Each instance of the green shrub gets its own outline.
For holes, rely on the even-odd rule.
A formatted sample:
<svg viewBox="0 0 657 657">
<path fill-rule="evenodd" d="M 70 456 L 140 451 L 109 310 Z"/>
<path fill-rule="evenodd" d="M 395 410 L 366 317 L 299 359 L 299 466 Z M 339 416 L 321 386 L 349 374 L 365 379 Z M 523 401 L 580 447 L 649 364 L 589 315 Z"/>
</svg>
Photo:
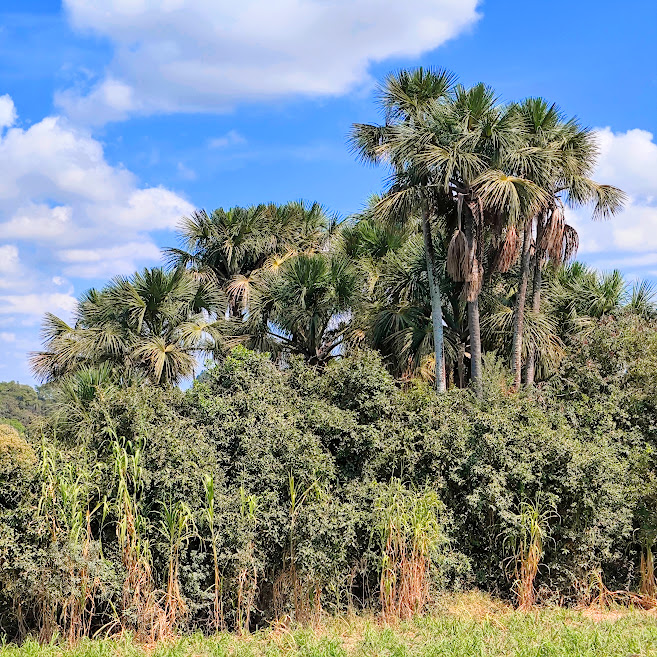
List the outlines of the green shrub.
<svg viewBox="0 0 657 657">
<path fill-rule="evenodd" d="M 133 384 L 123 390 L 108 383 L 67 402 L 43 426 L 43 435 L 22 437 L 10 427 L 3 427 L 0 459 L 5 485 L 0 496 L 0 623 L 12 636 L 29 631 L 83 633 L 105 628 L 138 629 L 146 624 L 153 636 L 164 631 L 224 627 L 246 631 L 288 615 L 300 621 L 312 620 L 320 610 L 338 611 L 350 606 L 402 611 L 423 608 L 428 596 L 441 588 L 478 587 L 508 598 L 513 594 L 504 537 L 519 532 L 518 510 L 524 501 L 540 498 L 554 510 L 533 582 L 539 599 L 583 600 L 593 572 L 612 588 L 649 587 L 652 547 L 657 537 L 654 388 L 656 381 L 657 345 L 651 325 L 623 317 L 596 324 L 586 338 L 572 344 L 559 374 L 534 392 L 509 395 L 501 377 L 490 375 L 482 402 L 463 389 L 438 396 L 423 382 L 398 387 L 374 353 L 360 352 L 316 370 L 293 358 L 280 370 L 267 357 L 239 347 L 209 369 L 187 392 Z M 385 559 L 397 565 L 421 534 L 427 548 L 407 563 L 431 565 L 424 569 L 381 568 Z M 397 500 L 397 540 L 388 544 L 383 512 L 393 491 Z M 418 596 L 380 595 L 392 581 L 400 592 L 404 576 L 415 571 Z M 29 444 L 37 438 L 44 444 L 39 459 Z M 176 520 L 184 509 L 185 527 L 175 534 Z"/>
</svg>

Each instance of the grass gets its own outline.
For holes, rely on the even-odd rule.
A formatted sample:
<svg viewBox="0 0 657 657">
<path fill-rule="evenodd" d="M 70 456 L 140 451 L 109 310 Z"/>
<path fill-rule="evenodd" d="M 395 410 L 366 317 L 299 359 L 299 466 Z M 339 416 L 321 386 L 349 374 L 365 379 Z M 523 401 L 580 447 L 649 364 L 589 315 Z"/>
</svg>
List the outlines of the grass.
<svg viewBox="0 0 657 657">
<path fill-rule="evenodd" d="M 315 627 L 294 630 L 284 627 L 274 627 L 241 637 L 224 632 L 209 637 L 198 634 L 146 645 L 136 643 L 127 635 L 110 639 L 84 640 L 72 647 L 54 642 L 43 646 L 31 640 L 21 646 L 0 644 L 0 657 L 453 657 L 485 656 L 544 657 L 621 657 L 657 655 L 657 616 L 652 612 L 622 608 L 607 610 L 598 609 L 574 610 L 555 608 L 518 612 L 477 593 L 441 598 L 430 615 L 390 625 L 383 624 L 372 617 L 352 616 L 326 619 Z"/>
</svg>

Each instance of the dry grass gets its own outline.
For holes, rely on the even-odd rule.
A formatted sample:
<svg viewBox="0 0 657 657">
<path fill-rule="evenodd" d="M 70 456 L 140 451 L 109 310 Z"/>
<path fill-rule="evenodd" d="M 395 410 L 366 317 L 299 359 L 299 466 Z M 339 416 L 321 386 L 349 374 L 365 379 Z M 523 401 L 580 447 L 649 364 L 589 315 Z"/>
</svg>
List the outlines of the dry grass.
<svg viewBox="0 0 657 657">
<path fill-rule="evenodd" d="M 336 657 L 464 657 L 473 656 L 600 657 L 657 656 L 657 615 L 653 612 L 622 607 L 570 610 L 557 607 L 520 611 L 480 593 L 474 592 L 458 595 L 446 595 L 437 599 L 430 614 L 405 621 L 386 622 L 372 615 L 328 617 L 314 627 L 297 628 L 281 623 L 250 635 L 239 636 L 222 632 L 208 638 L 199 634 L 140 645 L 125 634 L 119 638 L 91 641 L 85 639 L 72 648 L 53 642 L 43 647 L 31 640 L 21 646 L 5 645 L 0 647 L 0 657 Z"/>
</svg>

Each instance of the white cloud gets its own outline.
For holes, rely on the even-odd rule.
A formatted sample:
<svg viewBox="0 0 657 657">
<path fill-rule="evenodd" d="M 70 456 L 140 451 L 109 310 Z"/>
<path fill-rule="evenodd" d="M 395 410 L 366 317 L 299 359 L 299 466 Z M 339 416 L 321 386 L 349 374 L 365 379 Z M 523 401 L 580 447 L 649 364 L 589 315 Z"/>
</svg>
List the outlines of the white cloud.
<svg viewBox="0 0 657 657">
<path fill-rule="evenodd" d="M 90 278 L 110 277 L 116 275 L 126 275 L 135 271 L 140 263 L 147 261 L 157 261 L 161 255 L 161 249 L 151 242 L 133 242 L 116 247 L 102 248 L 66 249 L 60 253 L 60 257 L 63 262 L 68 263 L 64 268 L 64 273 L 71 277 Z"/>
<path fill-rule="evenodd" d="M 26 129 L 12 128 L 0 137 L 0 216 L 7 218 L 0 223 L 0 240 L 22 241 L 47 246 L 54 260 L 61 260 L 65 250 L 100 244 L 105 248 L 118 248 L 138 242 L 144 243 L 144 258 L 151 259 L 153 245 L 144 237 L 148 231 L 172 228 L 181 216 L 193 209 L 187 201 L 170 190 L 160 187 L 139 188 L 137 178 L 122 166 L 112 166 L 106 161 L 101 143 L 84 131 L 74 127 L 60 117 L 48 117 Z"/>
<path fill-rule="evenodd" d="M 0 341 L 7 342 L 14 342 L 16 341 L 16 337 L 15 333 L 9 332 L 0 332 Z"/>
<path fill-rule="evenodd" d="M 603 181 L 613 180 L 615 185 L 620 187 L 636 201 L 642 201 L 652 204 L 657 200 L 657 145 L 652 134 L 645 130 L 633 129 L 623 133 L 614 133 L 607 127 L 597 131 L 600 148 L 600 156 L 597 167 L 596 175 Z"/>
<path fill-rule="evenodd" d="M 71 291 L 69 294 L 55 293 L 40 294 L 36 293 L 21 295 L 0 295 L 0 314 L 17 314 L 30 315 L 41 317 L 46 311 L 57 313 L 57 312 L 70 313 L 74 310 L 77 302 Z"/>
<path fill-rule="evenodd" d="M 5 95 L 0 96 L 0 131 L 4 128 L 12 126 L 15 123 L 17 116 L 13 100 L 9 95 L 5 94 Z"/>
<path fill-rule="evenodd" d="M 0 239 L 24 239 L 32 241 L 48 241 L 66 234 L 72 228 L 71 213 L 71 208 L 67 206 L 50 207 L 44 204 L 28 203 L 18 209 L 8 222 L 0 223 Z"/>
<path fill-rule="evenodd" d="M 4 245 L 0 247 L 0 273 L 6 274 L 7 273 L 12 273 L 17 271 L 19 264 L 19 255 L 17 247 L 14 245 Z"/>
<path fill-rule="evenodd" d="M 88 90 L 69 90 L 58 95 L 57 102 L 74 118 L 92 123 L 121 119 L 129 115 L 181 111 L 226 112 L 237 102 L 278 98 L 292 95 L 315 96 L 339 95 L 369 81 L 369 65 L 393 57 L 416 57 L 437 47 L 476 22 L 478 0 L 407 0 L 403 3 L 390 0 L 243 0 L 239 2 L 218 2 L 214 0 L 109 0 L 99 4 L 88 0 L 64 0 L 64 5 L 74 27 L 108 37 L 116 48 L 106 76 Z"/>
<path fill-rule="evenodd" d="M 160 259 L 160 251 L 154 242 L 150 232 L 171 229 L 181 216 L 190 212 L 192 207 L 185 199 L 163 187 L 140 187 L 137 178 L 122 166 L 112 166 L 105 158 L 102 144 L 85 131 L 75 127 L 60 117 L 48 117 L 28 128 L 11 127 L 0 135 L 0 290 L 0 315 L 23 316 L 28 323 L 37 321 L 45 311 L 69 313 L 75 307 L 76 290 L 68 279 L 106 278 L 116 274 L 129 274 L 140 266 L 157 264 Z"/>
<path fill-rule="evenodd" d="M 594 177 L 598 182 L 615 185 L 628 193 L 628 202 L 621 212 L 609 220 L 593 222 L 590 218 L 590 209 L 580 209 L 568 212 L 570 220 L 577 229 L 580 236 L 580 253 L 583 259 L 601 269 L 619 268 L 625 271 L 651 276 L 657 262 L 657 144 L 652 134 L 644 130 L 635 129 L 622 133 L 615 133 L 609 127 L 598 130 L 600 153 Z"/>
<path fill-rule="evenodd" d="M 181 216 L 190 212 L 194 207 L 178 194 L 162 187 L 141 187 L 135 175 L 120 165 L 113 166 L 106 160 L 102 144 L 86 131 L 74 126 L 62 117 L 48 117 L 26 128 L 15 127 L 16 113 L 11 98 L 2 96 L 0 100 L 0 319 L 5 343 L 15 326 L 27 327 L 12 345 L 23 352 L 15 365 L 29 377 L 23 354 L 40 346 L 36 330 L 45 311 L 52 312 L 68 319 L 75 307 L 77 295 L 90 285 L 85 279 L 105 279 L 117 274 L 129 274 L 139 267 L 160 263 L 160 251 L 154 242 L 152 232 L 172 229 Z M 6 349 L 3 358 L 11 358 Z"/>
<path fill-rule="evenodd" d="M 245 143 L 246 139 L 241 134 L 235 130 L 230 130 L 223 136 L 210 139 L 208 143 L 209 148 L 220 149 Z"/>
</svg>

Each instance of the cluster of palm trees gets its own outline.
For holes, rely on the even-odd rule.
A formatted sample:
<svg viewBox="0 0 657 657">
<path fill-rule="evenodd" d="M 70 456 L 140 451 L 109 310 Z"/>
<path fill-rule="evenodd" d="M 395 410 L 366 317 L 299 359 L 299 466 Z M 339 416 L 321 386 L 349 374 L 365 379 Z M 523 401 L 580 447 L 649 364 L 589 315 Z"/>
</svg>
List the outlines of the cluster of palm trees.
<svg viewBox="0 0 657 657">
<path fill-rule="evenodd" d="M 565 222 L 564 206 L 591 205 L 593 218 L 606 218 L 621 209 L 625 197 L 619 189 L 591 180 L 597 153 L 594 133 L 540 97 L 509 104 L 500 103 L 491 88 L 481 84 L 466 89 L 447 71 L 419 69 L 391 74 L 380 87 L 379 102 L 386 121 L 382 125 L 355 124 L 351 136 L 352 149 L 365 161 L 389 167 L 389 188 L 362 212 L 340 223 L 319 205 L 300 202 L 197 212 L 180 223 L 181 248 L 166 249 L 166 267 L 115 279 L 102 291 L 91 290 L 80 302 L 73 327 L 49 314 L 44 323 L 45 350 L 33 356 L 33 368 L 42 379 L 55 380 L 101 365 L 119 379 L 138 377 L 167 386 L 195 373 L 201 356 L 217 356 L 238 343 L 267 353 L 283 365 L 295 354 L 320 367 L 332 359 L 364 346 L 379 350 L 391 371 L 400 378 L 422 376 L 435 382 L 436 390 L 471 384 L 478 393 L 482 384 L 482 352 L 490 349 L 508 358 L 516 389 L 550 373 L 559 361 L 568 330 L 580 330 L 587 320 L 625 305 L 645 315 L 653 312 L 652 290 L 641 285 L 626 299 L 624 283 L 618 273 L 602 276 L 578 264 L 567 265 L 579 246 L 576 230 Z"/>
<path fill-rule="evenodd" d="M 73 373 L 101 371 L 103 378 L 114 377 L 120 382 L 126 383 L 136 378 L 145 378 L 156 384 L 175 382 L 192 375 L 197 365 L 196 354 L 213 352 L 219 340 L 218 325 L 214 318 L 224 308 L 222 291 L 212 280 L 197 278 L 183 268 L 170 271 L 157 268 L 143 270 L 128 278 L 116 277 L 101 291 L 93 289 L 87 292 L 78 303 L 73 327 L 51 313 L 46 315 L 41 329 L 47 349 L 32 355 L 31 364 L 36 375 L 46 381 L 62 379 Z"/>
<path fill-rule="evenodd" d="M 611 215 L 622 206 L 623 192 L 611 186 L 598 184 L 590 178 L 597 152 L 593 133 L 573 119 L 566 120 L 557 108 L 542 99 L 530 98 L 520 103 L 500 104 L 491 88 L 479 83 L 470 89 L 456 83 L 452 73 L 420 69 L 391 74 L 382 86 L 379 100 L 386 117 L 385 125 L 355 125 L 351 143 L 364 160 L 389 164 L 392 172 L 391 187 L 375 208 L 383 218 L 421 216 L 432 309 L 437 390 L 445 390 L 442 302 L 434 243 L 434 222 L 440 221 L 453 235 L 447 249 L 446 270 L 452 281 L 462 284 L 462 296 L 466 300 L 471 380 L 476 390 L 480 391 L 482 359 L 480 297 L 485 280 L 497 272 L 506 273 L 519 256 L 521 261 L 515 304 L 511 363 L 516 387 L 521 383 L 525 304 L 532 258 L 534 262 L 534 300 L 540 308 L 540 272 L 546 256 L 560 262 L 574 254 L 577 244 L 576 232 L 564 222 L 563 201 L 573 204 L 594 204 L 594 217 Z"/>
</svg>

